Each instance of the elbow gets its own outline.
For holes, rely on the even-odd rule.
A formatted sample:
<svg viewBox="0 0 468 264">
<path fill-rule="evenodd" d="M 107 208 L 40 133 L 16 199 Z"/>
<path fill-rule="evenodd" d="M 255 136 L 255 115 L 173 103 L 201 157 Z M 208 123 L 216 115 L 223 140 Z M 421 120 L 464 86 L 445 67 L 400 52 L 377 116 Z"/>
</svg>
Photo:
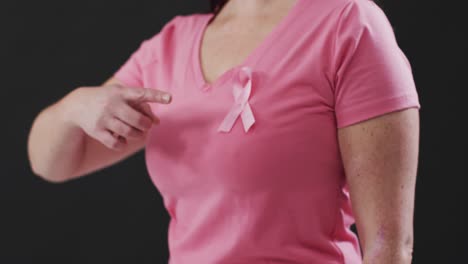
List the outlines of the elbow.
<svg viewBox="0 0 468 264">
<path fill-rule="evenodd" d="M 50 183 L 54 183 L 56 184 L 63 183 L 67 181 L 68 181 L 69 177 L 66 177 L 65 173 L 60 172 L 56 170 L 52 164 L 48 164 L 46 161 L 42 160 L 34 155 L 29 150 L 29 165 L 31 170 L 34 175 Z"/>
<path fill-rule="evenodd" d="M 67 177 L 62 176 L 64 175 L 60 175 L 56 172 L 55 172 L 51 169 L 47 169 L 46 166 L 42 166 L 36 162 L 30 161 L 30 167 L 33 174 L 38 177 L 50 183 L 58 184 L 63 183 L 67 181 Z"/>
<path fill-rule="evenodd" d="M 364 251 L 364 263 L 378 263 L 383 260 L 387 261 L 386 263 L 411 264 L 413 256 L 413 249 L 414 239 L 413 234 L 406 234 L 406 236 L 388 238 L 380 241 L 374 241 L 367 250 Z"/>
<path fill-rule="evenodd" d="M 33 174 L 41 179 L 51 183 L 57 183 L 55 184 L 66 182 L 67 178 L 64 173 L 57 172 L 57 166 L 47 161 L 46 155 L 43 154 L 35 145 L 30 136 L 28 143 L 27 151 L 29 164 L 30 169 Z"/>
<path fill-rule="evenodd" d="M 399 249 L 399 255 L 402 261 L 401 262 L 401 263 L 405 263 L 411 264 L 412 262 L 413 253 L 414 239 L 413 234 L 409 235 L 403 240 Z"/>
</svg>

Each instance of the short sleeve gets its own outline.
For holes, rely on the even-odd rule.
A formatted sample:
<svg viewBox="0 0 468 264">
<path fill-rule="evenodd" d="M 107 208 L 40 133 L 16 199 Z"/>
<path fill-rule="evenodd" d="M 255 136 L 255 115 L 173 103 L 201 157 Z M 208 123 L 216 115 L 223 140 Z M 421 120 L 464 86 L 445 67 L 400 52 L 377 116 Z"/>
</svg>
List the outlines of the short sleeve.
<svg viewBox="0 0 468 264">
<path fill-rule="evenodd" d="M 127 59 L 118 69 L 114 74 L 113 77 L 128 86 L 135 87 L 144 87 L 143 75 L 143 71 L 146 66 L 151 63 L 158 60 L 156 55 L 159 47 L 160 47 L 163 36 L 170 26 L 173 26 L 180 17 L 181 16 L 175 16 L 174 18 L 165 24 L 161 31 L 157 33 L 150 38 L 146 39 L 141 42 L 139 46 Z"/>
<path fill-rule="evenodd" d="M 411 65 L 405 55 L 399 47 L 391 24 L 382 9 L 376 4 L 369 0 L 350 0 L 342 11 L 337 25 L 334 46 L 334 85 L 335 113 L 338 128 L 346 126 L 387 113 L 412 107 L 420 109 L 419 99 L 412 73 Z"/>
<path fill-rule="evenodd" d="M 132 53 L 131 55 L 117 71 L 115 72 L 113 77 L 128 86 L 135 87 L 143 87 L 142 72 L 143 69 L 146 64 L 154 58 L 151 52 L 150 44 L 155 42 L 159 34 L 150 39 L 147 39 L 142 42 L 137 50 Z"/>
</svg>

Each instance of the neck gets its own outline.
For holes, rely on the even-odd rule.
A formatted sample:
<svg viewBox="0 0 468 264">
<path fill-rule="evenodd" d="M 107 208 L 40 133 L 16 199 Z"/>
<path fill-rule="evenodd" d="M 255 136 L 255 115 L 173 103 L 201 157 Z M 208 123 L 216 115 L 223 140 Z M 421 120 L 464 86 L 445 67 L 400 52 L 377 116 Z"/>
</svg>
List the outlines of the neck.
<svg viewBox="0 0 468 264">
<path fill-rule="evenodd" d="M 289 9 L 298 0 L 229 0 L 220 12 L 218 16 L 227 17 L 258 17 L 264 16 L 270 14 L 276 10 L 281 9 Z"/>
</svg>

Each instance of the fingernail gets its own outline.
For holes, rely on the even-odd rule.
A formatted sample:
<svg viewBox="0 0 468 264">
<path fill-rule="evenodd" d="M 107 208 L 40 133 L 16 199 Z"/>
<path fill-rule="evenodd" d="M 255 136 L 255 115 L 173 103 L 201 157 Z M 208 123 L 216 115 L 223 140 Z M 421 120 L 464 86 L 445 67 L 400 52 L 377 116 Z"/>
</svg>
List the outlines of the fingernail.
<svg viewBox="0 0 468 264">
<path fill-rule="evenodd" d="M 171 98 L 171 95 L 169 94 L 164 94 L 163 97 L 163 99 L 165 102 L 169 102 Z"/>
</svg>

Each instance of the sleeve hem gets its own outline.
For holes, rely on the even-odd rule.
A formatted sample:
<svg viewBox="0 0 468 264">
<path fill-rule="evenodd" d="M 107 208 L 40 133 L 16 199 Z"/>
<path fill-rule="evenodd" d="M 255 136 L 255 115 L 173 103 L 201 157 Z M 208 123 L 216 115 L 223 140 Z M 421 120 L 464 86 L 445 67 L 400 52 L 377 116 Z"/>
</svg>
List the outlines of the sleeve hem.
<svg viewBox="0 0 468 264">
<path fill-rule="evenodd" d="M 348 109 L 338 112 L 336 112 L 337 128 L 341 128 L 347 126 L 363 121 L 388 113 L 409 108 L 416 108 L 419 110 L 421 107 L 417 95 L 412 93 L 410 94 L 406 94 L 395 97 L 387 98 L 382 100 L 374 101 L 359 105 L 349 107 Z"/>
</svg>

